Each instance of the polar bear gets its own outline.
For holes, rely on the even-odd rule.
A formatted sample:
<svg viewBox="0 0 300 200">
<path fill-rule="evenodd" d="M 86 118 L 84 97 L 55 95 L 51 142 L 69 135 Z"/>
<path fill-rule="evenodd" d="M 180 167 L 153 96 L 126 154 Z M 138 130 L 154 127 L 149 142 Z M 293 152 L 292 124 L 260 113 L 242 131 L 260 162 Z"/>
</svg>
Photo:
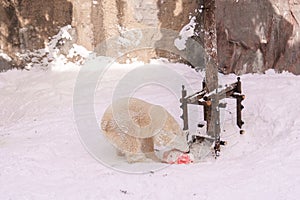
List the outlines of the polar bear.
<svg viewBox="0 0 300 200">
<path fill-rule="evenodd" d="M 124 155 L 129 163 L 150 160 L 172 163 L 174 163 L 178 157 L 184 153 L 189 151 L 189 147 L 187 141 L 186 136 L 174 118 L 161 106 L 151 104 L 142 100 L 135 98 L 128 98 L 130 97 L 116 100 L 106 109 L 101 121 L 101 128 L 106 137 L 117 150 L 119 155 Z"/>
</svg>

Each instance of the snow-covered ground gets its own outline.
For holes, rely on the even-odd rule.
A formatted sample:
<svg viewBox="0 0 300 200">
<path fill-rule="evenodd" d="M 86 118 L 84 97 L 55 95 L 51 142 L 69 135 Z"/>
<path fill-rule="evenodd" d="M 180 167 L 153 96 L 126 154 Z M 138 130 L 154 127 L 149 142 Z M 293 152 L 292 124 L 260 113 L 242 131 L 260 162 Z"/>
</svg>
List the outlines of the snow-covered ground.
<svg viewBox="0 0 300 200">
<path fill-rule="evenodd" d="M 287 73 L 279 74 L 269 71 L 264 75 L 242 75 L 243 90 L 246 95 L 244 114 L 246 135 L 239 135 L 235 123 L 234 101 L 227 100 L 228 106 L 225 111 L 222 129 L 222 137 L 229 144 L 221 149 L 221 155 L 217 160 L 209 158 L 200 163 L 187 165 L 175 165 L 155 164 L 163 169 L 148 173 L 135 174 L 120 172 L 99 162 L 89 154 L 82 143 L 78 133 L 73 111 L 73 98 L 74 88 L 79 69 L 65 66 L 64 70 L 58 71 L 52 70 L 44 71 L 40 70 L 22 71 L 13 70 L 0 74 L 0 200 L 17 199 L 56 199 L 199 199 L 264 199 L 298 199 L 300 195 L 300 142 L 299 138 L 300 130 L 300 76 L 295 76 Z M 110 68 L 102 78 L 95 93 L 95 110 L 98 120 L 111 100 L 111 94 L 117 82 L 132 69 L 127 66 L 118 65 Z M 147 101 L 163 105 L 179 121 L 180 110 L 177 95 L 157 85 L 148 85 L 136 91 L 134 95 Z M 202 80 L 201 74 L 181 64 L 166 64 L 190 82 L 193 88 L 200 87 Z M 118 165 L 123 167 L 142 166 L 150 166 L 154 163 L 134 164 L 130 165 L 119 159 Z M 220 76 L 222 83 L 230 83 L 236 81 L 236 75 Z M 181 85 L 177 85 L 180 93 Z M 166 79 L 171 77 L 165 74 Z M 113 156 L 113 152 L 107 154 Z"/>
</svg>

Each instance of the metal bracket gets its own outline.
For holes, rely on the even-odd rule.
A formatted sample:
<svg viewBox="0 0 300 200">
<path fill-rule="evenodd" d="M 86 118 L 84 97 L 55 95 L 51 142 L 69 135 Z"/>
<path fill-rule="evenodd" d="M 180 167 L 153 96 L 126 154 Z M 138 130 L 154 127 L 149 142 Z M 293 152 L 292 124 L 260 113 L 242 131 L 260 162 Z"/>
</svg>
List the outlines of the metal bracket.
<svg viewBox="0 0 300 200">
<path fill-rule="evenodd" d="M 181 104 L 180 108 L 184 111 L 181 117 L 183 121 L 183 130 L 186 131 L 189 129 L 188 118 L 188 104 L 203 106 L 204 110 L 204 119 L 206 122 L 206 124 L 215 123 L 211 121 L 212 104 L 214 103 L 214 99 L 217 98 L 220 100 L 226 98 L 236 98 L 236 121 L 237 125 L 241 130 L 244 123 L 242 119 L 242 111 L 244 107 L 241 102 L 245 99 L 245 95 L 242 92 L 241 81 L 239 76 L 236 82 L 226 86 L 225 88 L 219 91 L 212 93 L 208 93 L 207 90 L 205 81 L 203 81 L 202 86 L 202 90 L 191 95 L 187 96 L 187 92 L 183 84 L 182 89 L 182 96 L 180 100 Z M 214 134 L 210 134 L 208 135 L 214 135 L 215 148 L 216 156 L 220 150 L 220 145 L 225 142 L 220 140 L 220 122 L 216 122 L 216 129 Z M 214 107 L 222 108 L 226 107 L 226 104 L 222 104 L 222 103 Z M 245 131 L 240 130 L 241 135 Z"/>
</svg>

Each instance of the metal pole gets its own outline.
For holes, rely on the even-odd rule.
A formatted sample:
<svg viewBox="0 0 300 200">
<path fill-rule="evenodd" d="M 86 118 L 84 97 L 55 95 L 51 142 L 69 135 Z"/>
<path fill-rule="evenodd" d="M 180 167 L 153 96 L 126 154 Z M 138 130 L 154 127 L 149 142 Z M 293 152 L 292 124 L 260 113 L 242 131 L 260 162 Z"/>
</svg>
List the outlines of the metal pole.
<svg viewBox="0 0 300 200">
<path fill-rule="evenodd" d="M 181 106 L 180 106 L 183 112 L 182 116 L 181 117 L 183 120 L 183 130 L 186 131 L 187 131 L 189 127 L 188 126 L 188 112 L 187 101 L 186 97 L 187 95 L 187 91 L 185 89 L 184 85 L 182 85 L 182 91 Z"/>
</svg>

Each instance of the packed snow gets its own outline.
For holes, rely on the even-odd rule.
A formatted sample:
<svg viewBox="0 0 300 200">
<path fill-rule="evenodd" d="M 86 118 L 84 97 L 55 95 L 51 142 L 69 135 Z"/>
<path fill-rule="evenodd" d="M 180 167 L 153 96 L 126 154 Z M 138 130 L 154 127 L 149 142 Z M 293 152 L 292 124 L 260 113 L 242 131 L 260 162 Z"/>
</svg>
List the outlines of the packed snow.
<svg viewBox="0 0 300 200">
<path fill-rule="evenodd" d="M 4 59 L 9 62 L 12 61 L 12 58 L 10 57 L 6 54 L 0 49 L 0 57 Z"/>
<path fill-rule="evenodd" d="M 189 23 L 183 27 L 179 34 L 179 38 L 175 39 L 174 44 L 178 49 L 178 50 L 182 50 L 186 49 L 186 43 L 188 39 L 189 38 L 190 38 L 195 34 L 194 32 L 196 24 L 196 18 L 195 16 L 191 17 L 191 18 Z"/>
<path fill-rule="evenodd" d="M 76 81 L 81 68 L 72 64 L 64 64 L 48 70 L 40 70 L 33 67 L 30 71 L 12 70 L 0 74 L 0 107 L 0 199 L 39 199 L 138 199 L 231 199 L 298 199 L 300 194 L 300 143 L 299 139 L 300 127 L 300 87 L 300 77 L 287 73 L 278 74 L 271 70 L 264 74 L 250 74 L 241 76 L 243 89 L 246 99 L 243 103 L 245 107 L 243 112 L 245 135 L 240 135 L 235 124 L 235 100 L 226 100 L 227 105 L 222 122 L 222 138 L 229 144 L 221 149 L 221 155 L 217 160 L 209 156 L 200 163 L 185 165 L 168 165 L 160 163 L 145 163 L 129 164 L 116 156 L 114 151 L 110 151 L 109 144 L 99 143 L 99 148 L 105 150 L 105 155 L 114 161 L 114 166 L 98 161 L 88 151 L 88 147 L 82 143 L 74 116 L 73 94 Z M 120 80 L 142 63 L 130 65 L 114 64 L 103 74 L 95 92 L 95 113 L 97 120 L 100 120 L 105 109 L 110 104 L 114 89 Z M 179 98 L 181 85 L 175 85 L 179 91 L 171 91 L 160 85 L 148 84 L 135 91 L 134 96 L 165 107 L 180 124 Z M 190 83 L 193 90 L 200 89 L 203 73 L 197 72 L 185 65 L 156 61 L 151 64 L 162 66 L 175 71 Z M 236 82 L 236 75 L 220 75 L 221 84 Z M 169 74 L 162 74 L 161 78 L 170 79 Z M 144 169 L 136 173 L 132 173 L 132 169 Z"/>
</svg>

